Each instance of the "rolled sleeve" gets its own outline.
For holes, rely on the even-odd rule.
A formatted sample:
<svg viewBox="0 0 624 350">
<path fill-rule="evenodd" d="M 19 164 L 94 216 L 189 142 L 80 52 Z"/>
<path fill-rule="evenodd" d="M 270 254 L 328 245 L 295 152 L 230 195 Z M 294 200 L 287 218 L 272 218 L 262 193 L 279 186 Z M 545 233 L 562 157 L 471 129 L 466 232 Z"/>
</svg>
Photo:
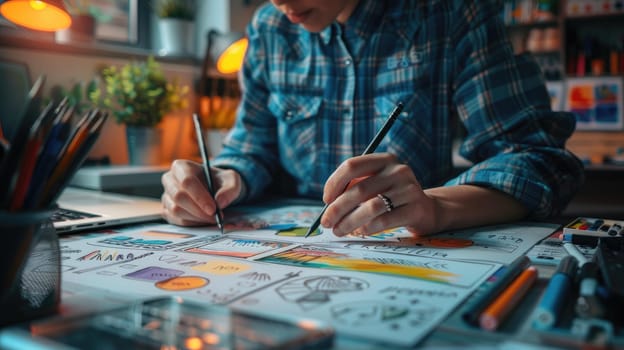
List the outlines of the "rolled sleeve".
<svg viewBox="0 0 624 350">
<path fill-rule="evenodd" d="M 515 55 L 505 37 L 505 29 L 495 12 L 478 11 L 466 6 L 465 11 L 474 11 L 471 22 L 460 25 L 456 30 L 457 76 L 455 86 L 454 103 L 467 134 L 460 148 L 460 154 L 476 165 L 449 181 L 445 185 L 471 184 L 496 189 L 508 194 L 522 203 L 530 212 L 531 217 L 542 218 L 557 214 L 565 207 L 584 180 L 582 163 L 571 153 L 565 149 L 565 142 L 575 129 L 575 117 L 572 113 L 554 112 L 550 109 L 550 101 L 539 66 L 530 55 Z"/>
</svg>

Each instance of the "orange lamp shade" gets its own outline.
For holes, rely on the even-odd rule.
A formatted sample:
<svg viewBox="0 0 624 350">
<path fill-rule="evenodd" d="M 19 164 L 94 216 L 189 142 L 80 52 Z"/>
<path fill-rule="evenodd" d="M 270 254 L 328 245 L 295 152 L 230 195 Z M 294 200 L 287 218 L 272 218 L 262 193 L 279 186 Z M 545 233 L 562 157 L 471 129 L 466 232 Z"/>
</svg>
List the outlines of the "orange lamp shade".
<svg viewBox="0 0 624 350">
<path fill-rule="evenodd" d="M 8 0 L 0 5 L 0 14 L 10 21 L 18 25 L 31 29 L 42 31 L 55 31 L 67 28 L 71 25 L 71 18 L 68 12 L 66 11 L 62 1 L 46 0 Z"/>
<path fill-rule="evenodd" d="M 248 38 L 242 38 L 232 43 L 229 47 L 228 46 L 225 50 L 219 57 L 216 65 L 217 69 L 220 73 L 227 74 L 234 73 L 239 71 L 242 65 L 247 47 L 248 43 Z"/>
</svg>

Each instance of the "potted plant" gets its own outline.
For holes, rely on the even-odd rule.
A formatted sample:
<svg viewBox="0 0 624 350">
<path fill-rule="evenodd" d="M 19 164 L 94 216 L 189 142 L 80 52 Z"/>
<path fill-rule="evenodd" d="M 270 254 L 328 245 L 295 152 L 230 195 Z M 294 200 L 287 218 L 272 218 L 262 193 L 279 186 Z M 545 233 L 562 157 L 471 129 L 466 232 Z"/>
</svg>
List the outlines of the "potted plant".
<svg viewBox="0 0 624 350">
<path fill-rule="evenodd" d="M 56 41 L 61 42 L 89 42 L 94 40 L 95 34 L 97 17 L 101 15 L 101 10 L 95 6 L 88 0 L 64 0 L 65 5 L 72 18 L 72 22 L 70 27 L 66 29 L 58 31 L 55 34 Z"/>
<path fill-rule="evenodd" d="M 186 108 L 188 104 L 186 97 L 189 90 L 188 86 L 182 86 L 176 81 L 168 81 L 163 72 L 158 62 L 151 56 L 144 61 L 133 61 L 121 67 L 113 66 L 105 67 L 101 72 L 103 86 L 91 92 L 90 98 L 100 106 L 110 111 L 117 123 L 125 124 L 128 146 L 130 164 L 160 164 L 160 156 L 161 130 L 156 127 L 161 121 L 164 115 L 173 111 Z"/>
<path fill-rule="evenodd" d="M 155 13 L 157 17 L 156 23 L 158 35 L 158 39 L 155 49 L 159 55 L 173 55 L 184 56 L 193 54 L 194 38 L 195 0 L 155 0 Z"/>
</svg>

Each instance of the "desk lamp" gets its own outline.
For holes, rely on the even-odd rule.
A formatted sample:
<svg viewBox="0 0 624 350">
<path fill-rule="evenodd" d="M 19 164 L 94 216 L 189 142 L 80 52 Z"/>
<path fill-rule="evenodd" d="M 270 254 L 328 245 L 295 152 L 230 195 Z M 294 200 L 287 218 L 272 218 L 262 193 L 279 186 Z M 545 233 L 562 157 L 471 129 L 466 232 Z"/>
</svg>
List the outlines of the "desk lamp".
<svg viewBox="0 0 624 350">
<path fill-rule="evenodd" d="M 205 123 L 206 117 L 218 110 L 224 111 L 223 101 L 227 98 L 233 97 L 225 93 L 226 89 L 226 80 L 231 80 L 240 69 L 242 65 L 248 43 L 248 39 L 241 33 L 235 32 L 221 33 L 215 30 L 209 30 L 207 38 L 207 45 L 203 65 L 203 70 L 199 87 L 199 103 L 198 110 L 203 123 Z"/>
<path fill-rule="evenodd" d="M 214 66 L 218 73 L 226 75 L 235 73 L 240 70 L 248 44 L 248 39 L 243 34 L 236 32 L 220 33 L 215 30 L 211 30 L 208 34 L 208 39 L 206 57 L 206 65 L 204 75 Z"/>
<path fill-rule="evenodd" d="M 35 30 L 51 32 L 67 28 L 71 25 L 71 18 L 64 5 L 62 0 L 6 0 L 0 6 L 0 13 L 8 20 L 20 26 Z"/>
</svg>

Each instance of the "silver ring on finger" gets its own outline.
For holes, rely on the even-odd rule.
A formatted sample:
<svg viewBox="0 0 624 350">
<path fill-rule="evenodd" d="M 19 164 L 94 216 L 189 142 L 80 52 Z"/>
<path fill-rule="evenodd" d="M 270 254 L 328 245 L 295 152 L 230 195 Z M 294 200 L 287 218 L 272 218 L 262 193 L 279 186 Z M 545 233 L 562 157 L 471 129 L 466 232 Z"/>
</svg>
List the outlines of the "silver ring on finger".
<svg viewBox="0 0 624 350">
<path fill-rule="evenodd" d="M 378 194 L 377 197 L 383 201 L 386 209 L 386 212 L 391 212 L 395 207 L 393 203 L 390 198 L 382 194 Z"/>
</svg>

